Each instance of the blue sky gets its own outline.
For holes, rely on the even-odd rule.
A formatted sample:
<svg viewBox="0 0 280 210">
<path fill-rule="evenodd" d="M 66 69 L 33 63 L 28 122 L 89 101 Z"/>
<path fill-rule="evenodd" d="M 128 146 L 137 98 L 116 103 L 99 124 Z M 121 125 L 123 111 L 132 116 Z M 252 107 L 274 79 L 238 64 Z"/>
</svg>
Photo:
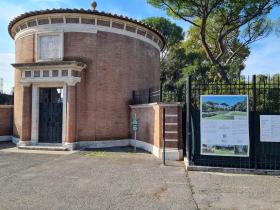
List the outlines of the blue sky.
<svg viewBox="0 0 280 210">
<path fill-rule="evenodd" d="M 202 96 L 203 103 L 204 102 L 205 102 L 209 101 L 221 104 L 221 103 L 225 103 L 231 106 L 237 104 L 235 103 L 241 102 L 245 100 L 247 96 L 221 96 L 223 97 L 219 96 Z"/>
<path fill-rule="evenodd" d="M 13 68 L 9 65 L 14 62 L 14 42 L 10 37 L 7 30 L 7 27 L 9 23 L 13 18 L 22 13 L 35 10 L 55 8 L 79 8 L 90 9 L 91 0 L 11 0 L 0 0 L 0 32 L 1 36 L 0 43 L 0 77 L 4 78 L 4 92 L 10 92 L 13 85 Z M 246 68 L 243 74 L 249 75 L 261 73 L 263 74 L 272 73 L 278 73 L 280 68 L 278 67 L 280 58 L 280 37 L 277 37 L 274 33 L 267 38 L 256 43 L 251 46 L 252 51 L 250 56 L 246 62 Z M 167 17 L 164 12 L 147 4 L 145 0 L 97 0 L 98 3 L 97 10 L 114 13 L 127 16 L 136 19 L 140 20 L 147 17 L 156 16 L 162 16 Z M 174 23 L 175 22 L 183 28 L 185 32 L 188 29 L 189 25 L 182 21 L 175 21 L 171 19 Z M 271 17 L 272 19 L 276 19 L 280 14 L 280 9 L 279 8 L 272 10 Z"/>
</svg>

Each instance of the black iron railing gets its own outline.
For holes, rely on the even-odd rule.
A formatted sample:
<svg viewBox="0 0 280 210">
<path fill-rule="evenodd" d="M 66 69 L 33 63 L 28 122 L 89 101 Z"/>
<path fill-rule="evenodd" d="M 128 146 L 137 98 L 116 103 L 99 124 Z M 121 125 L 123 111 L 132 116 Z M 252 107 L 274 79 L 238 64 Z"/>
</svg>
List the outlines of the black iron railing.
<svg viewBox="0 0 280 210">
<path fill-rule="evenodd" d="M 136 91 L 133 91 L 132 96 L 132 104 L 136 105 L 137 104 L 145 104 L 159 102 L 161 101 L 161 89 L 159 88 L 149 88 L 147 89 L 140 90 Z"/>
<path fill-rule="evenodd" d="M 186 116 L 186 132 L 187 136 L 186 141 L 190 162 L 197 165 L 228 167 L 280 170 L 280 142 L 260 142 L 260 115 L 280 115 L 280 79 L 279 75 L 273 76 L 258 76 L 254 75 L 250 77 L 242 77 L 238 80 L 230 82 L 232 83 L 216 82 L 198 81 L 191 77 L 188 78 L 186 92 L 187 96 L 186 99 L 187 103 Z M 249 125 L 250 147 L 250 153 L 249 157 L 233 157 L 211 156 L 203 155 L 200 153 L 201 149 L 200 128 L 200 95 L 248 95 L 249 101 Z"/>
<path fill-rule="evenodd" d="M 13 95 L 6 94 L 2 93 L 0 93 L 0 105 L 13 105 Z"/>
</svg>

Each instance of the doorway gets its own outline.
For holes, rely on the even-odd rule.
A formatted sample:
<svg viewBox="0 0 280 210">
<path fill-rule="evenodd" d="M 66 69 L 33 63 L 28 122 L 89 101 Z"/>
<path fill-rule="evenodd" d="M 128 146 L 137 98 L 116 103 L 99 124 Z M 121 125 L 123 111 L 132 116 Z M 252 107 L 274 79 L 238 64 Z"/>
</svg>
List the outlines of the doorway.
<svg viewBox="0 0 280 210">
<path fill-rule="evenodd" d="M 63 89 L 61 88 L 40 88 L 39 91 L 39 143 L 62 143 L 62 123 L 63 103 Z"/>
</svg>

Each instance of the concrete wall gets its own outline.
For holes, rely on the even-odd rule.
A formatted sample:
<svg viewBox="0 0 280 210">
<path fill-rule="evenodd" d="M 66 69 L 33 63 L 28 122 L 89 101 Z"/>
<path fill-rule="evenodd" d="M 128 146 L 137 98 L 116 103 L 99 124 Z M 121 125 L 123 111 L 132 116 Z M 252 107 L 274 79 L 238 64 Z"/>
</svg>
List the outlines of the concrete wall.
<svg viewBox="0 0 280 210">
<path fill-rule="evenodd" d="M 13 132 L 13 106 L 11 105 L 0 105 L 0 141 L 5 140 L 9 140 L 10 136 L 12 136 Z"/>
<path fill-rule="evenodd" d="M 136 113 L 136 117 L 139 121 L 139 130 L 137 133 L 137 141 L 136 145 L 142 148 L 151 152 L 160 158 L 162 156 L 163 140 L 163 133 L 164 131 L 163 126 L 165 126 L 165 137 L 166 147 L 169 154 L 177 156 L 182 158 L 182 106 L 179 104 L 166 104 L 156 103 L 154 104 L 149 104 L 135 105 L 131 106 L 131 113 L 130 117 L 132 121 Z M 130 127 L 130 138 L 134 140 L 134 131 Z M 165 125 L 163 123 L 163 109 L 165 109 Z M 177 158 L 168 158 L 171 159 L 179 159 Z"/>
</svg>

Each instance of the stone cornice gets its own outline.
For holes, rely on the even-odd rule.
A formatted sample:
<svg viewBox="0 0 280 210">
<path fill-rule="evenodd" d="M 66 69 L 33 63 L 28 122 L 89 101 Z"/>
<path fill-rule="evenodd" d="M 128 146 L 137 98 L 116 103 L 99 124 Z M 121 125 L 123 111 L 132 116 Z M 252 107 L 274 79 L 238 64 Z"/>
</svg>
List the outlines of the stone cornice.
<svg viewBox="0 0 280 210">
<path fill-rule="evenodd" d="M 60 9 L 58 10 L 50 10 L 38 11 L 27 13 L 17 17 L 12 21 L 10 23 L 9 28 L 9 32 L 12 38 L 17 38 L 30 33 L 31 31 L 36 32 L 44 31 L 49 28 L 50 31 L 57 30 L 56 26 L 62 30 L 77 32 L 77 31 L 81 30 L 81 32 L 89 32 L 106 31 L 125 35 L 141 39 L 148 42 L 158 46 L 159 50 L 163 50 L 165 46 L 165 40 L 163 35 L 155 29 L 148 25 L 144 23 L 121 16 L 114 15 L 105 13 L 88 10 L 76 10 Z M 62 20 L 58 23 L 54 23 L 50 20 L 53 18 Z M 79 22 L 71 23 L 67 22 L 67 18 L 76 20 Z M 39 20 L 44 19 L 48 22 L 40 25 Z M 92 23 L 86 23 L 82 20 L 92 20 Z"/>
<path fill-rule="evenodd" d="M 51 62 L 46 62 L 28 63 L 18 63 L 12 64 L 13 67 L 22 71 L 29 70 L 51 70 L 49 69 L 55 70 L 72 69 L 72 70 L 81 71 L 87 67 L 87 65 L 81 62 L 73 61 L 55 61 Z"/>
</svg>

